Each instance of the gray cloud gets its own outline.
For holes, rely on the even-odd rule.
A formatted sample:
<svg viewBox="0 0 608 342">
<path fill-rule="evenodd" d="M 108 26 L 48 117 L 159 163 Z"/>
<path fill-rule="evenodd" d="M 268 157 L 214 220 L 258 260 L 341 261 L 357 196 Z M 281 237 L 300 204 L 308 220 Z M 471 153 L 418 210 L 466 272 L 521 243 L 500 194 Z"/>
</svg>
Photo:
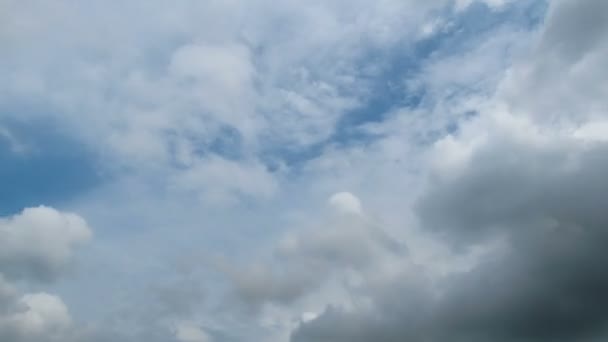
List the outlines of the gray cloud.
<svg viewBox="0 0 608 342">
<path fill-rule="evenodd" d="M 229 277 L 234 287 L 236 296 L 251 308 L 258 309 L 264 304 L 271 303 L 282 305 L 290 305 L 297 300 L 314 293 L 330 279 L 342 276 L 349 271 L 356 272 L 366 278 L 376 271 L 378 260 L 405 255 L 407 251 L 404 245 L 387 234 L 364 214 L 358 199 L 350 193 L 340 193 L 331 197 L 329 204 L 332 210 L 314 226 L 288 233 L 275 248 L 269 260 L 260 260 L 240 266 L 223 265 L 223 270 Z"/>
<path fill-rule="evenodd" d="M 16 284 L 54 280 L 61 275 L 70 262 L 74 248 L 91 239 L 91 231 L 84 219 L 77 215 L 58 211 L 52 208 L 42 207 L 26 208 L 20 213 L 13 216 L 0 219 L 0 340 L 9 342 L 72 341 L 78 337 L 77 331 L 72 324 L 72 319 L 67 307 L 60 297 L 45 292 L 21 293 Z"/>
<path fill-rule="evenodd" d="M 507 81 L 503 83 L 501 91 L 514 112 L 521 112 L 547 124 L 557 123 L 568 124 L 580 124 L 581 120 L 602 119 L 608 109 L 608 105 L 605 100 L 608 96 L 606 87 L 602 85 L 608 76 L 605 66 L 605 57 L 608 52 L 608 40 L 605 35 L 608 28 L 608 6 L 605 1 L 599 0 L 571 1 L 565 0 L 552 1 L 534 54 L 526 55 L 519 67 L 515 68 Z"/>
<path fill-rule="evenodd" d="M 418 205 L 422 225 L 430 229 L 448 244 L 461 250 L 496 239 L 504 240 L 504 247 L 490 254 L 469 272 L 453 274 L 439 279 L 434 286 L 437 292 L 425 290 L 425 285 L 411 286 L 412 279 L 405 278 L 393 279 L 379 288 L 368 289 L 374 301 L 373 309 L 346 312 L 336 309 L 328 310 L 317 320 L 304 325 L 294 333 L 293 341 L 404 341 L 440 341 L 448 339 L 456 341 L 582 341 L 603 336 L 608 322 L 608 297 L 604 290 L 608 285 L 608 274 L 604 266 L 608 261 L 605 250 L 608 239 L 608 218 L 602 205 L 608 201 L 608 184 L 604 176 L 608 171 L 608 147 L 604 144 L 588 146 L 576 140 L 543 148 L 504 143 L 486 145 L 474 155 L 461 175 L 446 182 L 433 184 Z"/>
</svg>

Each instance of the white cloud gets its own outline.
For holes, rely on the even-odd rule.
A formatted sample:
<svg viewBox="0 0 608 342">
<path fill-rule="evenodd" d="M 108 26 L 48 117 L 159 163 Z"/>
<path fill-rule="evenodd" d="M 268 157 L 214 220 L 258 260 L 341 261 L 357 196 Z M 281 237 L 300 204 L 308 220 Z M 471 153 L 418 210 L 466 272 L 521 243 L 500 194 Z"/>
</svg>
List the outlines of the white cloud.
<svg viewBox="0 0 608 342">
<path fill-rule="evenodd" d="M 240 133 L 249 138 L 254 137 L 259 127 L 254 127 L 250 117 L 254 106 L 253 97 L 255 92 L 253 85 L 256 70 L 252 63 L 249 48 L 241 44 L 231 43 L 223 45 L 195 44 L 186 45 L 179 48 L 173 53 L 168 67 L 169 73 L 177 78 L 177 87 L 190 94 L 192 98 L 201 109 L 209 112 L 210 116 L 221 122 L 237 128 Z"/>
<path fill-rule="evenodd" d="M 0 321 L 3 326 L 7 329 L 13 329 L 17 331 L 20 336 L 42 338 L 47 335 L 54 335 L 70 328 L 72 321 L 67 308 L 60 298 L 46 293 L 25 294 L 19 299 L 18 304 L 22 309 L 15 313 L 7 317 L 3 317 Z"/>
<path fill-rule="evenodd" d="M 573 132 L 573 137 L 587 141 L 604 142 L 608 141 L 608 121 L 591 121 L 583 124 Z"/>
<path fill-rule="evenodd" d="M 175 328 L 175 335 L 179 342 L 212 342 L 211 338 L 204 332 L 200 326 L 193 322 L 184 321 L 177 324 Z"/>
<path fill-rule="evenodd" d="M 34 208 L 26 208 L 20 213 L 11 217 L 0 219 L 0 233 L 3 237 L 0 241 L 0 272 L 9 277 L 41 279 L 53 279 L 67 266 L 76 247 L 88 241 L 92 234 L 84 219 L 75 214 L 60 212 L 52 208 L 42 206 Z"/>
<path fill-rule="evenodd" d="M 337 211 L 342 213 L 359 215 L 363 215 L 363 212 L 360 200 L 352 194 L 348 192 L 341 192 L 333 195 L 329 198 L 328 202 L 331 207 Z"/>
<path fill-rule="evenodd" d="M 401 47 L 401 42 L 416 38 L 420 23 L 427 20 L 427 14 L 448 4 L 447 0 L 425 2 L 385 0 L 371 4 L 366 1 L 341 1 L 302 3 L 291 0 L 278 4 L 266 0 L 203 3 L 188 1 L 176 6 L 168 6 L 161 2 L 121 4 L 121 11 L 114 10 L 117 1 L 102 5 L 88 6 L 64 1 L 50 7 L 34 1 L 23 7 L 12 1 L 9 7 L 12 15 L 3 24 L 11 42 L 17 42 L 0 67 L 9 81 L 2 85 L 5 103 L 35 97 L 36 103 L 54 110 L 33 110 L 19 117 L 25 121 L 51 117 L 102 157 L 101 165 L 113 172 L 135 170 L 165 174 L 176 171 L 172 162 L 174 140 L 188 140 L 195 136 L 200 149 L 206 148 L 223 135 L 221 125 L 231 125 L 244 140 L 243 149 L 249 159 L 259 159 L 261 153 L 279 146 L 291 151 L 317 143 L 331 136 L 339 119 L 362 102 L 370 91 L 369 76 L 384 65 L 379 61 L 362 62 L 370 49 L 380 51 Z"/>
<path fill-rule="evenodd" d="M 300 323 L 313 320 L 328 304 L 344 307 L 355 307 L 365 302 L 366 296 L 360 293 L 360 297 L 353 295 L 373 282 L 386 276 L 397 269 L 396 265 L 407 268 L 407 251 L 404 245 L 385 232 L 374 220 L 364 216 L 364 211 L 358 199 L 350 193 L 344 192 L 332 196 L 327 200 L 333 202 L 331 212 L 310 212 L 293 228 L 288 229 L 270 251 L 265 250 L 254 257 L 250 256 L 245 260 L 224 261 L 218 267 L 226 275 L 233 290 L 222 306 L 235 317 L 257 317 L 264 338 L 284 342 L 290 331 Z"/>
<path fill-rule="evenodd" d="M 194 191 L 204 204 L 224 206 L 237 203 L 242 198 L 268 199 L 278 191 L 278 182 L 262 163 L 254 161 L 247 163 L 228 160 L 218 156 L 212 156 L 197 161 L 190 168 L 182 172 L 176 173 L 173 179 L 173 187 L 177 190 L 188 193 Z"/>
</svg>

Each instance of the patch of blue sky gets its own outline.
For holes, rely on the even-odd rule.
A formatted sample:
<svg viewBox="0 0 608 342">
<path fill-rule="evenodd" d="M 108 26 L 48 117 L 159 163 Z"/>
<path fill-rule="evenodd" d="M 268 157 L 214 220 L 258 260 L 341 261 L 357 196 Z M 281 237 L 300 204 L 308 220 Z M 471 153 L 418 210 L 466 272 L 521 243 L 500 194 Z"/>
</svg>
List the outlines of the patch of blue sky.
<svg viewBox="0 0 608 342">
<path fill-rule="evenodd" d="M 373 86 L 371 95 L 364 105 L 345 115 L 338 123 L 334 134 L 328 141 L 347 144 L 352 140 L 358 141 L 366 136 L 356 128 L 367 123 L 384 121 L 394 108 L 416 108 L 425 104 L 425 89 L 409 89 L 405 91 L 404 84 L 407 79 L 414 78 L 426 61 L 432 57 L 457 55 L 469 49 L 480 42 L 480 36 L 491 35 L 497 29 L 506 25 L 526 30 L 535 28 L 542 19 L 546 5 L 543 1 L 523 1 L 512 4 L 501 10 L 494 10 L 485 5 L 478 3 L 471 5 L 464 12 L 457 15 L 445 14 L 450 24 L 427 38 L 421 40 L 414 45 L 412 49 L 397 49 L 386 54 L 385 59 L 387 66 L 376 78 Z M 362 64 L 370 62 L 363 59 Z"/>
<path fill-rule="evenodd" d="M 359 68 L 363 71 L 368 64 L 381 64 L 379 71 L 370 75 L 365 81 L 370 83 L 370 94 L 361 105 L 344 115 L 335 125 L 333 134 L 325 140 L 295 151 L 286 147 L 273 149 L 265 158 L 271 165 L 275 160 L 280 160 L 295 169 L 309 160 L 320 156 L 327 147 L 343 147 L 373 142 L 378 136 L 361 129 L 366 124 L 385 121 L 398 108 L 408 108 L 413 109 L 431 105 L 425 88 L 406 89 L 405 84 L 407 80 L 415 77 L 430 58 L 438 58 L 461 54 L 483 41 L 480 37 L 486 38 L 501 28 L 509 27 L 518 30 L 533 30 L 542 22 L 547 6 L 545 1 L 525 0 L 511 3 L 504 8 L 494 9 L 480 3 L 475 3 L 459 14 L 451 13 L 447 10 L 443 13 L 437 13 L 445 18 L 450 24 L 412 46 L 404 46 L 388 51 L 371 51 L 360 59 Z M 449 122 L 445 132 L 455 132 L 458 128 L 458 122 Z M 472 89 L 459 89 L 453 96 L 472 91 Z M 463 118 L 468 119 L 476 113 L 463 113 Z M 509 54 L 505 51 L 505 64 Z"/>
<path fill-rule="evenodd" d="M 16 151 L 7 139 L 0 139 L 0 217 L 18 212 L 25 207 L 37 206 L 43 204 L 61 208 L 62 203 L 100 183 L 103 178 L 96 165 L 96 160 L 87 149 L 60 130 L 58 126 L 47 120 L 20 122 L 13 120 L 1 120 L 0 125 L 24 146 L 21 151 Z"/>
</svg>

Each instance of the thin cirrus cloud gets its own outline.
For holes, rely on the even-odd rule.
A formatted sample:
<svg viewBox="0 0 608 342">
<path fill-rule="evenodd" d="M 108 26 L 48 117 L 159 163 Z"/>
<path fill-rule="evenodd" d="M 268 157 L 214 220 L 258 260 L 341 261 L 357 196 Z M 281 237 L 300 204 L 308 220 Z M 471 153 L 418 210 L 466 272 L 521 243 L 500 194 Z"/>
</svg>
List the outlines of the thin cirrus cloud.
<svg viewBox="0 0 608 342">
<path fill-rule="evenodd" d="M 0 340 L 11 342 L 182 341 L 186 342 L 263 341 L 279 342 L 356 341 L 600 341 L 606 338 L 608 275 L 603 269 L 608 219 L 601 205 L 606 202 L 606 143 L 608 12 L 604 1 L 338 1 L 186 1 L 175 4 L 159 2 L 78 2 L 0 1 L 0 71 L 4 78 L 0 90 Z"/>
</svg>

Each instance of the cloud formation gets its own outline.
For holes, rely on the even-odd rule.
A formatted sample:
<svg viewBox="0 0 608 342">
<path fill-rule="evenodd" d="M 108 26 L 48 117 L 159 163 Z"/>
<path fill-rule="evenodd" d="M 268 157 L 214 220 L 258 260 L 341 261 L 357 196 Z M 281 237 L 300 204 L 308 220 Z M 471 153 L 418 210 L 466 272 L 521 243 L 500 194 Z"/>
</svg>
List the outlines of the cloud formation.
<svg viewBox="0 0 608 342">
<path fill-rule="evenodd" d="M 230 342 L 255 340 L 274 342 L 408 341 L 429 342 L 601 341 L 607 337 L 608 272 L 603 270 L 608 220 L 603 208 L 608 190 L 607 100 L 608 10 L 605 1 L 408 0 L 252 1 L 188 1 L 172 4 L 161 1 L 53 2 L 0 0 L 0 45 L 6 48 L 0 67 L 6 81 L 0 84 L 0 163 L 15 165 L 11 172 L 26 185 L 33 164 L 41 170 L 64 161 L 54 155 L 76 155 L 76 174 L 98 173 L 92 185 L 50 197 L 46 207 L 30 202 L 25 209 L 0 219 L 0 340 L 9 342 L 68 341 Z M 23 198 L 41 198 L 40 189 L 16 187 L 11 193 L 32 192 Z M 96 240 L 82 254 L 75 252 L 91 240 L 94 225 Z M 39 164 L 27 163 L 34 155 L 45 156 Z M 69 177 L 48 177 L 60 183 Z"/>
<path fill-rule="evenodd" d="M 84 219 L 74 214 L 60 212 L 52 208 L 42 206 L 34 208 L 26 208 L 20 213 L 11 217 L 0 219 L 0 233 L 4 237 L 0 241 L 0 270 L 6 277 L 17 278 L 25 278 L 35 280 L 52 280 L 59 276 L 65 269 L 70 261 L 74 248 L 90 240 L 92 234 Z"/>
<path fill-rule="evenodd" d="M 52 208 L 42 207 L 27 208 L 15 216 L 0 219 L 0 249 L 0 337 L 3 341 L 16 342 L 34 342 L 42 340 L 53 341 L 66 341 L 76 336 L 76 329 L 73 325 L 70 313 L 64 302 L 58 296 L 43 292 L 27 293 L 23 294 L 13 285 L 9 281 L 31 282 L 56 280 L 65 270 L 71 260 L 74 248 L 88 241 L 91 237 L 91 231 L 82 217 L 74 214 L 60 212 Z"/>
<path fill-rule="evenodd" d="M 606 147 L 602 140 L 576 133 L 578 125 L 594 122 L 604 113 L 605 97 L 579 90 L 580 76 L 589 75 L 587 87 L 605 88 L 605 79 L 596 76 L 603 69 L 593 62 L 597 56 L 605 56 L 605 36 L 582 29 L 598 20 L 594 30 L 602 28 L 602 1 L 552 2 L 540 40 L 534 52 L 515 65 L 512 74 L 522 79 L 507 78 L 479 116 L 461 126 L 458 132 L 437 141 L 430 155 L 432 167 L 426 187 L 415 206 L 421 227 L 452 248 L 455 253 L 463 253 L 476 246 L 495 244 L 495 248 L 466 272 L 451 274 L 431 282 L 419 284 L 409 276 L 391 279 L 373 293 L 374 306 L 351 311 L 329 308 L 318 318 L 301 326 L 292 336 L 292 341 L 443 341 L 598 341 L 605 338 L 607 318 L 602 290 L 607 285 L 608 273 L 602 270 L 608 220 L 601 206 L 606 200 Z"/>
</svg>

